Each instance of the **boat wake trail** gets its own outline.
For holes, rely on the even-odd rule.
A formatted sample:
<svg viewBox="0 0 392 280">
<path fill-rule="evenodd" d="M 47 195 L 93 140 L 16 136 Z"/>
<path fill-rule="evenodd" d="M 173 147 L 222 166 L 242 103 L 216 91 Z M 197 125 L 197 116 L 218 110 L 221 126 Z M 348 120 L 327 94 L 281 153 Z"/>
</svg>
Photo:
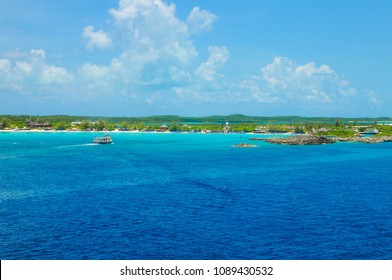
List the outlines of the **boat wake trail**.
<svg viewBox="0 0 392 280">
<path fill-rule="evenodd" d="M 87 144 L 82 144 L 66 145 L 56 147 L 58 148 L 63 148 L 78 147 L 94 146 L 96 146 L 100 145 L 96 143 L 89 143 Z"/>
</svg>

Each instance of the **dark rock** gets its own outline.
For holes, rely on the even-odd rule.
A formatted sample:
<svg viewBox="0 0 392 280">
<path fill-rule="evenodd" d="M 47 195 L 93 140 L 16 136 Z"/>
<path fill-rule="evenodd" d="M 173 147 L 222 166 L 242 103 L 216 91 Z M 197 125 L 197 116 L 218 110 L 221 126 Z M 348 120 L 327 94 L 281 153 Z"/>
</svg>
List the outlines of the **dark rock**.
<svg viewBox="0 0 392 280">
<path fill-rule="evenodd" d="M 262 140 L 271 143 L 278 144 L 295 145 L 299 145 L 330 144 L 336 142 L 336 140 L 335 139 L 322 136 L 306 135 L 296 135 L 298 136 L 294 136 L 285 138 L 252 138 L 249 140 Z"/>
<path fill-rule="evenodd" d="M 392 136 L 384 136 L 380 137 L 363 137 L 365 138 L 358 137 L 340 138 L 336 138 L 337 141 L 342 142 L 355 142 L 368 143 L 370 144 L 375 143 L 392 142 Z"/>
<path fill-rule="evenodd" d="M 392 136 L 372 137 L 363 138 L 359 137 L 345 137 L 347 138 L 337 137 L 331 138 L 323 136 L 309 135 L 298 135 L 290 137 L 283 138 L 279 137 L 273 138 L 250 138 L 250 140 L 258 140 L 276 144 L 295 145 L 310 145 L 325 144 L 329 144 L 337 142 L 351 142 L 370 143 L 368 144 L 375 143 L 392 142 Z"/>
</svg>

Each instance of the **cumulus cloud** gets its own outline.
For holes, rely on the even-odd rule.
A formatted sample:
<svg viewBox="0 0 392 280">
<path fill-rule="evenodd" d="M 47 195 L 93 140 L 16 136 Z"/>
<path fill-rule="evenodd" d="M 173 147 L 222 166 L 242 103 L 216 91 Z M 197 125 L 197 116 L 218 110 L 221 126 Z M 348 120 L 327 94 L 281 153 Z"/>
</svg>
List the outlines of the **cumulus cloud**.
<svg viewBox="0 0 392 280">
<path fill-rule="evenodd" d="M 112 43 L 112 41 L 110 35 L 101 30 L 95 31 L 93 26 L 90 25 L 84 28 L 83 36 L 87 41 L 87 47 L 90 51 L 91 50 L 95 47 L 102 49 L 105 49 L 111 47 Z"/>
<path fill-rule="evenodd" d="M 185 19 L 180 19 L 176 14 L 176 6 L 161 0 L 119 0 L 118 7 L 109 10 L 112 20 L 106 30 L 110 31 L 97 30 L 91 25 L 85 26 L 82 37 L 86 40 L 88 50 L 98 48 L 104 51 L 110 49 L 108 63 L 98 64 L 93 61 L 86 61 L 71 70 L 49 63 L 44 50 L 36 49 L 26 52 L 17 50 L 6 53 L 0 61 L 0 88 L 23 92 L 37 92 L 41 90 L 56 92 L 69 92 L 76 88 L 75 95 L 86 96 L 90 100 L 96 100 L 102 96 L 114 101 L 119 95 L 139 104 L 147 104 L 153 106 L 193 106 L 193 104 L 227 104 L 244 103 L 253 105 L 268 104 L 316 104 L 320 107 L 345 102 L 357 94 L 356 89 L 346 80 L 328 65 L 317 65 L 314 61 L 298 65 L 291 59 L 284 57 L 275 57 L 271 63 L 261 67 L 260 72 L 246 78 L 227 78 L 226 64 L 230 56 L 227 46 L 208 46 L 209 56 L 202 59 L 193 41 L 196 34 L 210 30 L 217 18 L 213 13 L 203 10 L 198 7 L 193 8 Z M 373 92 L 367 92 L 368 101 L 374 104 L 381 104 L 377 94 Z"/>
<path fill-rule="evenodd" d="M 46 54 L 44 50 L 40 49 L 38 50 L 34 50 L 34 49 L 30 51 L 30 53 L 31 55 L 42 59 L 45 60 L 45 58 Z"/>
<path fill-rule="evenodd" d="M 0 89 L 9 90 L 18 90 L 20 87 L 19 82 L 18 84 L 17 78 L 15 74 L 15 69 L 12 63 L 9 59 L 0 59 Z"/>
<path fill-rule="evenodd" d="M 136 61 L 140 61 L 142 56 L 144 62 L 155 62 L 160 59 L 169 59 L 181 63 L 186 63 L 197 56 L 196 50 L 191 40 L 188 28 L 185 22 L 181 21 L 175 14 L 175 5 L 166 3 L 160 0 L 121 0 L 117 9 L 111 9 L 110 12 L 114 19 L 114 27 L 118 35 L 116 39 L 119 40 L 119 44 L 124 50 L 122 57 Z"/>
<path fill-rule="evenodd" d="M 281 97 L 274 94 L 270 91 L 267 90 L 260 85 L 260 83 L 257 78 L 250 78 L 250 79 L 240 82 L 238 86 L 239 92 L 243 93 L 240 95 L 243 96 L 242 101 L 247 102 L 270 103 L 275 103 L 284 102 Z"/>
<path fill-rule="evenodd" d="M 218 73 L 217 70 L 222 67 L 228 59 L 229 57 L 229 52 L 227 48 L 225 47 L 211 46 L 210 45 L 209 50 L 210 55 L 206 62 L 204 62 L 196 69 L 195 74 L 203 79 L 211 82 L 219 78 L 223 78 L 223 75 Z"/>
<path fill-rule="evenodd" d="M 182 20 L 176 16 L 176 6 L 160 0 L 120 0 L 117 8 L 113 8 L 109 12 L 113 19 L 110 36 L 112 40 L 112 45 L 116 47 L 119 52 L 107 65 L 95 65 L 88 62 L 78 69 L 78 73 L 89 89 L 106 89 L 102 85 L 115 84 L 118 91 L 132 93 L 136 91 L 143 92 L 143 88 L 160 85 L 162 91 L 166 90 L 170 92 L 171 88 L 191 83 L 195 80 L 195 76 L 209 82 L 222 76 L 216 71 L 227 61 L 228 51 L 225 47 L 210 47 L 210 58 L 195 70 L 195 65 L 199 63 L 199 55 L 192 41 L 192 34 L 197 31 L 206 31 L 211 27 L 216 16 L 197 7 L 191 11 L 186 21 Z M 93 32 L 92 26 L 84 31 Z M 157 98 L 149 98 L 149 103 Z M 99 76 L 98 73 L 105 73 Z"/>
<path fill-rule="evenodd" d="M 45 50 L 31 50 L 28 57 L 27 54 L 25 60 L 7 59 L 0 59 L 0 87 L 9 90 L 14 90 L 22 92 L 30 92 L 38 86 L 44 86 L 51 85 L 55 86 L 61 84 L 65 84 L 73 80 L 73 75 L 65 68 L 47 64 L 45 60 Z"/>
<path fill-rule="evenodd" d="M 12 65 L 11 64 L 10 60 L 6 59 L 0 59 L 0 71 L 1 71 L 5 73 L 6 73 L 10 70 Z"/>
<path fill-rule="evenodd" d="M 196 89 L 200 100 L 212 100 L 202 95 L 206 91 L 224 91 L 224 77 L 220 72 L 229 56 L 229 50 L 223 46 L 218 47 L 214 46 L 208 48 L 210 54 L 206 61 L 201 62 L 192 38 L 194 34 L 210 30 L 216 18 L 213 13 L 203 10 L 198 7 L 193 8 L 185 19 L 180 19 L 176 14 L 176 5 L 160 0 L 119 0 L 118 7 L 109 10 L 112 20 L 106 29 L 111 31 L 96 30 L 91 24 L 83 28 L 82 37 L 86 40 L 87 50 L 100 49 L 105 50 L 110 49 L 110 53 L 116 53 L 107 64 L 98 65 L 92 61 L 83 63 L 73 71 L 46 63 L 46 51 L 36 49 L 26 53 L 18 51 L 9 54 L 9 58 L 0 61 L 0 71 L 3 75 L 0 79 L 1 87 L 14 88 L 13 90 L 33 92 L 37 87 L 41 86 L 48 90 L 52 86 L 57 89 L 54 85 L 64 85 L 87 96 L 121 95 L 140 100 L 152 105 L 162 98 L 162 94 L 168 97 L 174 92 L 173 88 Z"/>
<path fill-rule="evenodd" d="M 109 68 L 105 66 L 101 66 L 95 65 L 89 63 L 85 63 L 79 70 L 79 74 L 81 78 L 88 81 L 89 80 L 101 80 L 106 78 L 109 74 Z"/>
<path fill-rule="evenodd" d="M 240 88 L 249 90 L 251 96 L 262 102 L 273 102 L 277 101 L 284 102 L 291 101 L 304 102 L 330 103 L 335 101 L 340 102 L 346 97 L 356 95 L 356 90 L 351 86 L 349 82 L 345 80 L 332 70 L 330 66 L 326 65 L 322 65 L 318 67 L 313 61 L 303 65 L 297 65 L 288 58 L 282 57 L 276 57 L 272 62 L 261 69 L 261 73 L 246 80 L 240 84 Z"/>
<path fill-rule="evenodd" d="M 51 65 L 43 65 L 41 70 L 41 74 L 39 79 L 38 81 L 43 84 L 62 84 L 66 83 L 72 79 L 72 77 L 65 68 Z"/>
<path fill-rule="evenodd" d="M 217 17 L 212 13 L 208 11 L 204 10 L 202 10 L 198 7 L 194 7 L 189 15 L 187 19 L 187 23 L 191 33 L 198 33 L 202 31 L 207 31 L 211 29 Z"/>
</svg>

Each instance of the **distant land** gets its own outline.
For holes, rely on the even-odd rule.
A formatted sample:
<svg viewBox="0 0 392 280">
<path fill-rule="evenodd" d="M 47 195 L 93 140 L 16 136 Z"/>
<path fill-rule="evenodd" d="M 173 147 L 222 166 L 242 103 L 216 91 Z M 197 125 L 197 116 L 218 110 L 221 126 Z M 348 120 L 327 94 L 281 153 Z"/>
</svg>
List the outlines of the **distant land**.
<svg viewBox="0 0 392 280">
<path fill-rule="evenodd" d="M 388 122 L 392 121 L 392 117 L 376 117 L 378 118 L 360 117 L 351 118 L 343 117 L 312 117 L 290 116 L 250 116 L 239 114 L 232 114 L 234 115 L 220 116 L 188 117 L 173 115 L 169 115 L 138 117 L 121 117 L 87 116 L 52 115 L 45 116 L 17 115 L 0 115 L 0 120 L 7 118 L 13 121 L 20 122 L 24 122 L 30 119 L 36 120 L 38 118 L 40 122 L 49 122 L 53 123 L 63 121 L 65 122 L 92 121 L 92 122 L 101 120 L 110 123 L 122 123 L 120 122 L 137 123 L 142 122 L 147 124 L 172 123 L 204 123 L 217 124 L 229 122 L 230 123 L 250 123 L 259 124 L 278 123 L 282 124 L 303 123 L 317 123 L 328 124 L 335 123 L 338 119 L 341 123 L 360 122 L 370 123 L 375 122 Z"/>
<path fill-rule="evenodd" d="M 232 133 L 283 134 L 304 135 L 313 136 L 307 138 L 297 137 L 295 143 L 324 143 L 325 137 L 335 138 L 328 142 L 343 141 L 363 141 L 362 137 L 367 136 L 367 143 L 392 142 L 392 118 L 385 117 L 375 118 L 350 118 L 279 116 L 274 117 L 237 115 L 198 117 L 186 117 L 170 115 L 162 116 L 136 117 L 103 117 L 58 115 L 52 116 L 0 115 L 0 130 L 5 131 L 108 131 L 155 132 Z M 279 138 L 277 143 L 282 143 Z"/>
</svg>

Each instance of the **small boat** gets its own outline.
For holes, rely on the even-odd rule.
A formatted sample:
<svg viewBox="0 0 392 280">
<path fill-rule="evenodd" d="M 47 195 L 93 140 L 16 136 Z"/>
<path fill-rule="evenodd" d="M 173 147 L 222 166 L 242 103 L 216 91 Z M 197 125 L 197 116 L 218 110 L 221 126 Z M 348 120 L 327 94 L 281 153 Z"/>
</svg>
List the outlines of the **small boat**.
<svg viewBox="0 0 392 280">
<path fill-rule="evenodd" d="M 106 134 L 102 137 L 94 137 L 93 142 L 93 143 L 100 144 L 111 144 L 112 142 L 112 138 L 107 134 Z"/>
</svg>

